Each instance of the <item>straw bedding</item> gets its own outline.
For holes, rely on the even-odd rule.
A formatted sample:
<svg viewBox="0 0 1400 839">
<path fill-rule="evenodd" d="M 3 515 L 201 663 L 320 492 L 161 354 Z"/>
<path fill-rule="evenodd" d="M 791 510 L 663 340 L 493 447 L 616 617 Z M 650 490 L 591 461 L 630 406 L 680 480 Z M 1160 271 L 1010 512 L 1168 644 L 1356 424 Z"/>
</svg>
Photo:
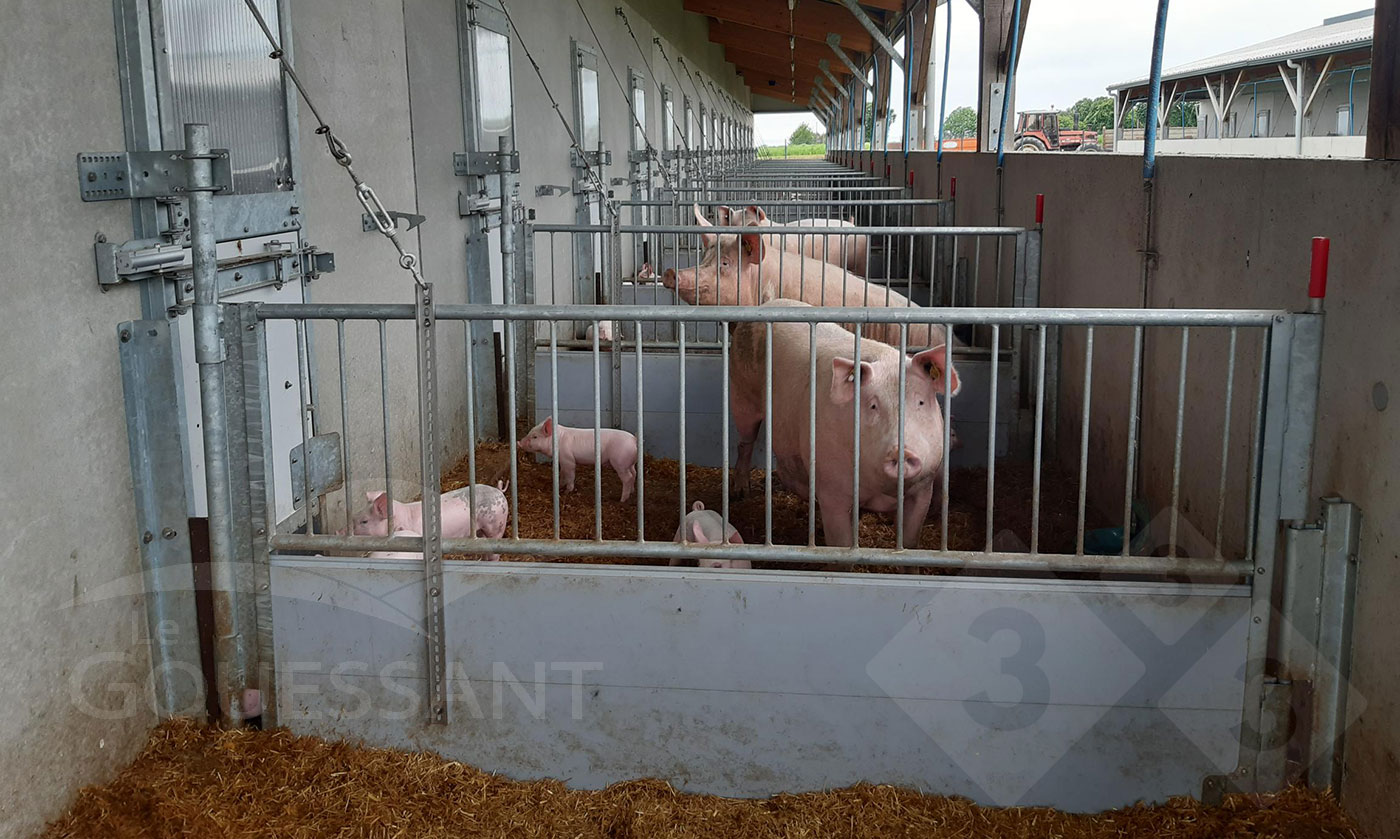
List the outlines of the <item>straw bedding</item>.
<svg viewBox="0 0 1400 839">
<path fill-rule="evenodd" d="M 1361 834 L 1330 796 L 1295 788 L 1274 796 L 1229 796 L 1221 807 L 1207 807 L 1187 798 L 1089 815 L 1066 814 L 1043 808 L 984 809 L 964 799 L 925 795 L 899 788 L 864 784 L 841 790 L 743 800 L 680 793 L 661 780 L 636 780 L 591 792 L 571 790 L 558 780 L 515 782 L 431 754 L 372 749 L 277 731 L 224 731 L 177 719 L 155 729 L 144 752 L 111 783 L 82 790 L 70 811 L 48 826 L 44 839 L 202 837 L 424 837 L 560 837 L 564 839 L 823 837 L 918 837 L 932 839 L 1010 837 L 1214 839 L 1218 837 L 1333 837 L 1354 839 Z"/>
<path fill-rule="evenodd" d="M 1033 470 L 1028 462 L 1002 462 L 997 465 L 994 484 L 994 547 L 999 550 L 1025 551 L 1030 543 Z M 985 543 L 987 473 L 984 468 L 963 468 L 950 474 L 948 547 L 953 550 L 983 550 Z M 1078 493 L 1074 475 L 1047 465 L 1042 474 L 1039 550 L 1044 553 L 1071 553 L 1075 552 Z M 648 540 L 672 541 L 681 516 L 679 464 L 674 460 L 645 457 L 645 535 Z M 551 463 L 536 463 L 533 454 L 517 457 L 519 533 L 522 538 L 553 539 Z M 575 493 L 561 493 L 559 536 L 565 539 L 595 539 L 594 467 L 578 466 Z M 808 540 L 808 498 L 785 491 L 775 475 L 772 523 L 774 544 L 805 545 Z M 636 498 L 620 504 L 621 483 L 611 468 L 602 468 L 603 535 L 605 539 L 635 540 L 637 535 Z M 753 470 L 750 496 L 730 499 L 730 521 L 748 543 L 762 543 L 765 530 L 763 469 Z M 686 472 L 687 501 L 702 501 L 710 510 L 722 509 L 722 470 L 688 465 Z M 476 482 L 489 484 L 509 477 L 510 449 L 505 443 L 482 443 L 476 451 Z M 864 547 L 895 547 L 895 523 L 892 517 L 867 512 L 861 517 L 860 544 Z M 936 549 L 941 546 L 941 510 L 935 503 L 920 534 L 920 548 Z M 465 458 L 443 474 L 443 491 L 468 485 L 469 463 Z M 664 564 L 665 560 L 625 559 L 597 555 L 568 561 L 589 563 Z M 1111 525 L 1087 510 L 1088 527 Z M 548 557 L 502 555 L 524 561 L 548 561 Z M 817 545 L 824 544 L 819 514 L 816 529 Z M 861 570 L 897 571 L 910 569 L 865 567 Z"/>
</svg>

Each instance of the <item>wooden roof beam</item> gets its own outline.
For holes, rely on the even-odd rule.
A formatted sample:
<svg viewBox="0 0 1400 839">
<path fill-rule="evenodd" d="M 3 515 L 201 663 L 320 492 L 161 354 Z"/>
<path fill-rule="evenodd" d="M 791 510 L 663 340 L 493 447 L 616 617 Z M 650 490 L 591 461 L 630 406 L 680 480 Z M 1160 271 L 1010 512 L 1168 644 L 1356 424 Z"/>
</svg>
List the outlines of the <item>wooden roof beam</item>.
<svg viewBox="0 0 1400 839">
<path fill-rule="evenodd" d="M 804 2 L 791 18 L 792 24 L 789 28 L 789 11 L 785 0 L 683 0 L 683 8 L 687 11 L 730 22 L 817 42 L 824 42 L 828 33 L 834 32 L 842 36 L 842 43 L 853 49 L 868 53 L 872 50 L 873 40 L 868 33 L 842 6 L 826 3 Z"/>
</svg>

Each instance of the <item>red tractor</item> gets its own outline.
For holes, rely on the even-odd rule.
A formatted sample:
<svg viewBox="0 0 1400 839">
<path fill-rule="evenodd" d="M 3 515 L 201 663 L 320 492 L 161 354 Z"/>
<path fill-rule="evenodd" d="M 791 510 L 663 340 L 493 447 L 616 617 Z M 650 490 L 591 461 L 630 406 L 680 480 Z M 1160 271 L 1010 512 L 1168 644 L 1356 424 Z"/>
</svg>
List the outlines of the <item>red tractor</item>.
<svg viewBox="0 0 1400 839">
<path fill-rule="evenodd" d="M 1014 139 L 1014 150 L 1019 151 L 1075 151 L 1096 152 L 1100 150 L 1097 131 L 1060 128 L 1060 111 L 1053 110 L 1019 112 Z"/>
</svg>

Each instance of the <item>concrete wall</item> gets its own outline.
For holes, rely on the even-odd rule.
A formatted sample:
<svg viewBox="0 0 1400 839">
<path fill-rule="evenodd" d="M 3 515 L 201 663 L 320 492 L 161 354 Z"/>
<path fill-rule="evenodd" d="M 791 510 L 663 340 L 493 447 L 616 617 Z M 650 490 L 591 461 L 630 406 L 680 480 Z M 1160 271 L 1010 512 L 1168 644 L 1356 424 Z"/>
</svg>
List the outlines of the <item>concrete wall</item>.
<svg viewBox="0 0 1400 839">
<path fill-rule="evenodd" d="M 54 4 L 36 7 L 14 0 L 0 1 L 0 77 L 0 109 L 7 162 L 0 170 L 0 226 L 0 284 L 5 288 L 8 324 L 0 333 L 0 394 L 5 430 L 0 447 L 0 593 L 0 659 L 5 699 L 0 709 L 0 837 L 30 836 L 62 811 L 80 786 L 106 780 L 141 747 L 154 717 L 140 689 L 150 669 L 139 587 L 75 607 L 71 605 L 140 570 L 115 325 L 141 315 L 137 288 L 98 291 L 91 241 L 98 230 L 123 239 L 131 230 L 127 203 L 83 204 L 79 199 L 74 163 L 78 152 L 120 149 L 124 144 L 110 3 L 82 15 Z"/>
<path fill-rule="evenodd" d="M 1392 233 L 1400 213 L 1400 163 L 1367 161 L 1172 157 L 1159 161 L 1155 200 L 1157 265 L 1148 294 L 1149 306 L 1160 307 L 1305 308 L 1310 236 L 1331 236 L 1332 250 L 1320 412 L 1311 494 L 1341 496 L 1360 505 L 1364 513 L 1352 683 L 1367 704 L 1348 736 L 1343 802 L 1372 835 L 1386 835 L 1400 819 L 1400 801 L 1391 793 L 1400 776 L 1400 639 L 1391 616 L 1391 594 L 1400 584 L 1400 486 L 1391 478 L 1400 467 L 1400 415 L 1384 404 L 1400 367 L 1400 336 L 1394 325 L 1400 306 L 1400 242 Z M 1046 194 L 1044 297 L 1047 306 L 1139 306 L 1143 204 L 1140 161 L 1127 156 L 1008 155 L 1005 172 L 1006 222 L 1030 224 L 1035 193 Z M 1096 343 L 1090 491 L 1096 503 L 1113 505 L 1121 491 L 1128 358 L 1132 345 Z M 1144 402 L 1145 492 L 1161 509 L 1174 420 L 1179 342 L 1168 335 L 1155 347 L 1149 340 Z M 1188 432 L 1221 427 L 1222 395 L 1222 344 L 1205 345 L 1193 334 L 1188 383 Z M 993 154 L 944 155 L 943 181 L 958 177 L 959 222 L 979 224 L 995 222 L 995 162 Z M 1213 531 L 1219 438 L 1186 450 L 1182 515 L 1208 534 Z M 1066 340 L 1062 397 L 1061 458 L 1077 458 L 1081 342 Z M 909 160 L 921 196 L 935 189 L 933 154 L 914 152 Z M 1242 339 L 1237 385 L 1253 380 L 1257 358 Z M 895 174 L 902 174 L 902 157 L 892 154 Z M 1234 477 L 1228 491 L 1237 498 L 1242 486 Z"/>
<path fill-rule="evenodd" d="M 14 116 L 0 130 L 10 162 L 0 170 L 0 193 L 12 199 L 0 211 L 0 262 L 12 322 L 0 335 L 0 398 L 6 413 L 0 484 L 0 637 L 8 638 L 0 664 L 7 685 L 0 716 L 0 837 L 31 835 L 70 803 L 79 786 L 106 780 L 137 752 L 156 719 L 143 690 L 149 671 L 138 549 L 116 333 L 117 323 L 142 316 L 137 287 L 98 292 L 91 244 L 98 230 L 117 242 L 132 235 L 128 203 L 83 204 L 78 196 L 74 165 L 77 152 L 124 148 L 115 30 L 109 3 L 81 15 L 69 3 L 35 6 L 2 0 L 0 16 L 8 25 L 0 35 L 0 112 Z M 458 217 L 450 153 L 464 148 L 454 5 L 452 0 L 350 4 L 310 0 L 294 3 L 295 58 L 304 81 L 354 154 L 355 166 L 389 208 L 427 213 L 429 225 L 402 238 L 419 255 L 443 302 L 465 301 L 464 223 Z M 309 240 L 336 254 L 340 269 L 310 288 L 313 301 L 411 301 L 410 282 L 384 241 L 360 230 L 361 209 L 303 107 L 300 116 L 302 210 Z M 534 200 L 535 184 L 568 182 L 567 144 L 518 43 L 512 59 L 525 200 L 546 218 L 570 220 L 573 199 Z M 346 329 L 350 439 L 359 474 L 352 473 L 352 492 L 383 486 L 382 471 L 362 468 L 383 461 L 376 328 L 351 322 Z M 653 34 L 741 100 L 748 101 L 720 48 L 707 42 L 705 20 L 682 12 L 679 1 L 628 7 L 633 29 L 648 48 Z M 591 38 L 574 4 L 519 0 L 511 10 L 568 113 L 568 37 Z M 394 424 L 389 443 L 398 481 L 416 479 L 416 371 L 411 333 L 390 336 L 390 371 Z M 465 448 L 462 333 L 445 328 L 441 348 L 447 456 Z M 587 12 L 625 84 L 627 64 L 641 62 L 611 3 L 588 0 Z M 335 328 L 322 324 L 316 331 L 323 427 L 340 428 Z M 629 126 L 621 93 L 600 61 L 600 95 L 606 144 L 625 160 Z M 653 142 L 660 146 L 660 95 L 648 90 Z"/>
<path fill-rule="evenodd" d="M 467 223 L 458 213 L 458 195 L 469 183 L 453 174 L 452 153 L 465 150 L 457 6 L 453 0 L 362 4 L 346 11 L 330 0 L 293 4 L 297 61 L 315 99 L 354 154 L 356 170 L 374 187 L 387 208 L 426 214 L 428 222 L 402 239 L 418 255 L 440 303 L 467 303 Z M 648 137 L 660 149 L 663 107 L 656 79 L 699 102 L 713 99 L 708 87 L 697 97 L 693 75 L 679 80 L 650 42 L 660 36 L 673 63 L 679 55 L 743 103 L 748 95 L 718 46 L 708 41 L 706 21 L 669 2 L 624 7 L 637 39 L 646 49 L 650 72 L 610 2 L 586 1 L 587 22 L 574 3 L 520 0 L 509 7 L 519 30 L 511 45 L 516 137 L 521 160 L 520 195 L 541 222 L 574 223 L 575 196 L 535 197 L 537 185 L 570 184 L 569 141 L 520 43 L 524 40 L 572 128 L 571 37 L 598 53 L 600 123 L 603 142 L 614 154 L 607 178 L 624 176 L 633 125 L 627 100 L 603 57 L 626 86 L 629 66 L 647 75 Z M 310 240 L 335 253 L 341 270 L 324 278 L 311 292 L 316 301 L 412 301 L 411 281 L 382 237 L 360 230 L 361 209 L 341 168 L 331 158 L 304 108 L 300 122 L 306 227 Z M 347 399 L 351 456 L 351 506 L 361 505 L 364 492 L 381 490 L 385 483 L 377 329 L 373 323 L 346 324 Z M 389 444 L 395 494 L 415 493 L 420 483 L 417 449 L 416 356 L 407 323 L 389 324 L 391 416 Z M 445 324 L 439 341 L 442 459 L 452 463 L 466 452 L 467 431 L 464 329 L 458 324 Z M 316 326 L 316 350 L 321 382 L 320 417 L 327 431 L 342 427 L 335 326 Z M 568 241 L 562 236 L 555 238 L 555 271 L 551 273 L 546 241 L 540 244 L 537 299 L 548 303 L 553 286 L 561 301 L 572 299 Z M 338 497 L 331 500 L 329 514 L 338 527 L 345 513 Z M 616 185 L 618 197 L 629 195 L 628 185 Z M 629 248 L 623 269 L 634 270 Z M 492 280 L 499 300 L 499 274 Z"/>
<path fill-rule="evenodd" d="M 1296 157 L 1296 140 L 1291 137 L 1253 138 L 1240 137 L 1236 138 L 1215 138 L 1158 140 L 1157 153 L 1164 155 L 1225 156 L 1230 157 Z M 1365 156 L 1366 137 L 1362 134 L 1355 136 L 1305 136 L 1303 140 L 1303 156 L 1311 158 L 1361 158 Z M 1114 148 L 1113 152 L 1141 158 L 1145 141 L 1124 139 Z"/>
</svg>

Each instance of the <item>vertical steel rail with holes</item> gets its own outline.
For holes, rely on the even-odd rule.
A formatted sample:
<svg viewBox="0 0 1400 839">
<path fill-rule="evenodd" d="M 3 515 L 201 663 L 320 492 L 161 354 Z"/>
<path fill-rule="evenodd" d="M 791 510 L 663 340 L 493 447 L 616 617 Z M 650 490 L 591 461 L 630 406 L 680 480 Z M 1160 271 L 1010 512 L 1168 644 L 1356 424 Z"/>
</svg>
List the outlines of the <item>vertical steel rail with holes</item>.
<svg viewBox="0 0 1400 839">
<path fill-rule="evenodd" d="M 424 284 L 415 288 L 415 327 L 417 342 L 419 389 L 419 437 L 421 464 L 425 612 L 423 626 L 427 647 L 425 679 L 428 703 L 428 724 L 446 724 L 449 720 L 445 626 L 445 605 L 443 587 L 441 513 L 437 429 L 436 314 L 431 284 Z"/>
<path fill-rule="evenodd" d="M 187 123 L 184 128 L 188 166 L 194 300 L 193 308 L 195 357 L 199 372 L 208 515 L 215 654 L 218 663 L 215 684 L 220 709 L 229 722 L 236 725 L 244 719 L 244 703 L 253 669 L 250 640 L 243 635 L 247 627 L 240 625 L 240 597 L 233 515 L 225 376 L 225 351 L 221 327 L 222 311 L 217 284 L 217 261 L 213 193 L 214 185 L 209 125 Z"/>
</svg>

